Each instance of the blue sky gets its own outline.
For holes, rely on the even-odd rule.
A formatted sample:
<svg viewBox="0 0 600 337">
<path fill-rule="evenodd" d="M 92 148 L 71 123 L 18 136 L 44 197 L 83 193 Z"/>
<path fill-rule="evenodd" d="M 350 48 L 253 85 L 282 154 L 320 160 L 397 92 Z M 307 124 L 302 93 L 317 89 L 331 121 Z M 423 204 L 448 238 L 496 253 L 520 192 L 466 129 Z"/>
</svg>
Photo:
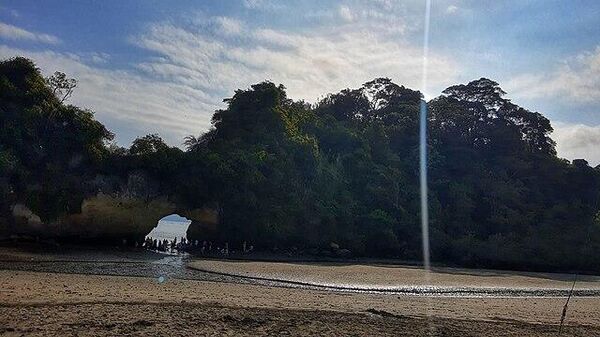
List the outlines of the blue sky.
<svg viewBox="0 0 600 337">
<path fill-rule="evenodd" d="M 137 136 L 157 132 L 173 145 L 180 145 L 184 135 L 201 133 L 209 127 L 211 115 L 234 90 L 266 79 L 285 84 L 291 97 L 315 102 L 322 95 L 348 87 L 356 87 L 376 77 L 385 76 L 412 88 L 421 89 L 422 43 L 425 5 L 423 1 L 362 0 L 352 1 L 277 1 L 264 0 L 188 1 L 131 0 L 127 1 L 50 1 L 0 0 L 0 59 L 20 55 L 32 58 L 47 75 L 59 69 L 80 81 L 71 102 L 96 111 L 96 117 L 117 134 L 117 143 L 126 146 Z M 516 104 L 544 113 L 553 123 L 560 156 L 571 159 L 584 157 L 594 164 L 600 163 L 600 26 L 600 1 L 494 1 L 432 0 L 427 98 L 436 97 L 445 87 L 481 77 L 497 80 Z"/>
</svg>

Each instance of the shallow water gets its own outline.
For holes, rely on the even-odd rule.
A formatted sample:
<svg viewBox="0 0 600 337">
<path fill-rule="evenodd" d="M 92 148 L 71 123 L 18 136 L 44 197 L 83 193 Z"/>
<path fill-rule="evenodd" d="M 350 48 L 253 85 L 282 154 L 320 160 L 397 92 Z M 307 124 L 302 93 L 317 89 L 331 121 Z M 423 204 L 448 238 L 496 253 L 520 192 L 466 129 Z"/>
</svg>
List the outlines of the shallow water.
<svg viewBox="0 0 600 337">
<path fill-rule="evenodd" d="M 281 287 L 297 288 L 341 292 L 355 292 L 391 294 L 401 296 L 470 297 L 564 297 L 568 295 L 569 290 L 563 289 L 530 288 L 516 287 L 474 287 L 438 286 L 413 286 L 409 285 L 387 286 L 369 286 L 344 283 L 320 283 L 305 279 L 297 280 L 292 277 L 273 279 L 268 277 L 235 275 L 203 270 L 192 269 L 187 266 L 191 259 L 190 255 L 172 255 L 160 254 L 142 251 L 92 251 L 86 250 L 68 253 L 61 252 L 41 254 L 24 260 L 0 260 L 0 269 L 25 271 L 82 274 L 145 277 L 150 277 L 163 280 L 179 279 L 239 283 Z M 579 297 L 600 296 L 600 289 L 576 289 L 573 295 Z"/>
</svg>

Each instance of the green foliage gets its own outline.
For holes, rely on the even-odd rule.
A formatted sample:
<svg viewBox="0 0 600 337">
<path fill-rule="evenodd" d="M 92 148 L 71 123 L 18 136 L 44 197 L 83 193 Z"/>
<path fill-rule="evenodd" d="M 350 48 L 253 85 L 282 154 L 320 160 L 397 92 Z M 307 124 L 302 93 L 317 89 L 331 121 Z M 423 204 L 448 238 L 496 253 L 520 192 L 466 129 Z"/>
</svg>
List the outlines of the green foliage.
<svg viewBox="0 0 600 337">
<path fill-rule="evenodd" d="M 418 155 L 418 121 L 422 94 L 381 77 L 356 88 L 329 95 L 313 106 L 287 98 L 284 86 L 265 81 L 236 92 L 226 101 L 227 107 L 214 113 L 211 130 L 197 137 L 185 137 L 185 151 L 167 145 L 156 133 L 135 139 L 129 149 L 108 145 L 113 135 L 87 111 L 64 103 L 77 83 L 58 72 L 46 81 L 32 62 L 22 57 L 0 62 L 0 212 L 7 212 L 9 205 L 22 201 L 45 219 L 77 211 L 83 197 L 99 189 L 92 183 L 99 175 L 158 182 L 154 194 L 166 196 L 181 208 L 214 207 L 220 216 L 215 239 L 236 244 L 247 240 L 260 250 L 281 247 L 329 251 L 333 242 L 357 255 L 394 257 L 417 260 L 421 258 Z M 432 258 L 437 261 L 489 267 L 600 270 L 600 168 L 593 169 L 583 160 L 568 161 L 557 158 L 549 119 L 512 103 L 496 82 L 484 78 L 445 89 L 442 95 L 428 102 L 429 122 L 430 213 Z"/>
<path fill-rule="evenodd" d="M 69 78 L 66 77 L 66 74 L 57 71 L 51 76 L 46 79 L 46 81 L 50 87 L 54 95 L 58 98 L 61 103 L 68 99 L 72 95 L 73 91 L 76 86 L 77 82 L 75 79 Z"/>
<path fill-rule="evenodd" d="M 328 96 L 313 108 L 287 100 L 283 87 L 266 82 L 236 93 L 228 102 L 228 109 L 217 112 L 213 120 L 214 129 L 199 138 L 189 138 L 196 155 L 214 159 L 206 175 L 219 182 L 216 193 L 209 198 L 218 202 L 222 219 L 222 240 L 250 240 L 265 248 L 286 245 L 323 248 L 334 241 L 360 255 L 387 256 L 418 259 L 421 255 L 418 198 L 417 131 L 421 93 L 396 85 L 388 79 L 376 79 L 357 89 L 348 89 Z M 599 236 L 595 218 L 599 207 L 599 174 L 581 161 L 570 163 L 555 157 L 554 142 L 548 137 L 552 129 L 547 118 L 513 104 L 495 82 L 484 78 L 467 84 L 450 87 L 439 97 L 428 103 L 430 114 L 431 223 L 433 257 L 437 260 L 478 266 L 588 268 L 599 260 L 591 252 L 585 238 Z M 552 247 L 560 237 L 566 248 L 559 255 Z"/>
<path fill-rule="evenodd" d="M 0 62 L 0 138 L 2 179 L 8 186 L 3 190 L 8 190 L 6 198 L 25 202 L 44 219 L 52 219 L 65 212 L 73 212 L 78 210 L 87 186 L 84 182 L 92 177 L 96 168 L 106 155 L 105 142 L 112 139 L 113 135 L 100 123 L 94 120 L 92 112 L 69 105 L 63 105 L 66 91 L 72 91 L 74 82 L 62 76 L 53 82 L 61 88 L 53 90 L 32 62 L 22 57 Z"/>
<path fill-rule="evenodd" d="M 158 134 L 150 134 L 140 138 L 137 138 L 133 141 L 129 151 L 131 155 L 136 156 L 144 157 L 145 156 L 150 156 L 154 154 L 168 150 L 168 146 Z"/>
</svg>

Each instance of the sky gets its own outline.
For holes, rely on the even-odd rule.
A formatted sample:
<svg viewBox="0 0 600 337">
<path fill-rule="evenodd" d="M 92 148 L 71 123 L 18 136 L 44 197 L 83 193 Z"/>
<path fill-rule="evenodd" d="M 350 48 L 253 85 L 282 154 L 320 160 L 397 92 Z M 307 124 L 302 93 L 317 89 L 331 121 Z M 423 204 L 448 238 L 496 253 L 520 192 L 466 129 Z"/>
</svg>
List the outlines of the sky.
<svg viewBox="0 0 600 337">
<path fill-rule="evenodd" d="M 327 94 L 346 88 L 355 88 L 377 77 L 389 77 L 395 82 L 417 90 L 422 90 L 423 38 L 425 14 L 425 1 L 362 0 L 332 1 L 308 0 L 274 1 L 270 0 L 180 1 L 145 0 L 57 1 L 0 0 L 0 60 L 20 55 L 31 58 L 46 76 L 60 70 L 79 81 L 70 103 L 94 110 L 96 117 L 115 133 L 118 145 L 128 146 L 135 137 L 157 132 L 171 145 L 180 146 L 186 135 L 198 135 L 209 129 L 212 112 L 224 106 L 223 99 L 232 96 L 235 90 L 266 80 L 284 84 L 291 98 L 315 102 Z M 446 87 L 484 77 L 497 81 L 514 103 L 543 114 L 551 120 L 559 156 L 569 159 L 586 158 L 593 166 L 600 163 L 600 1 L 515 0 L 509 1 L 432 0 L 426 98 L 436 97 Z"/>
</svg>

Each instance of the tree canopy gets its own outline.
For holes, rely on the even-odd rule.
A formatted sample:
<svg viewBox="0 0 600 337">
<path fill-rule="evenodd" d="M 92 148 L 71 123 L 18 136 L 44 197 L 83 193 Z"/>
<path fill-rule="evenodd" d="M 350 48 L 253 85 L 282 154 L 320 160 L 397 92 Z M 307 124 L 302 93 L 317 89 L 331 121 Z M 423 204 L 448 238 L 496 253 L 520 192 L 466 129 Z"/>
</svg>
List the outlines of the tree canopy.
<svg viewBox="0 0 600 337">
<path fill-rule="evenodd" d="M 67 97 L 62 89 L 53 90 L 53 86 L 58 85 L 51 80 L 48 82 L 30 60 L 18 57 L 7 61 L 0 62 L 0 156 L 2 159 L 3 184 L 2 207 L 7 207 L 7 198 L 14 198 L 25 201 L 37 214 L 46 219 L 54 218 L 64 212 L 74 212 L 78 210 L 86 189 L 80 183 L 94 177 L 98 165 L 107 155 L 105 143 L 113 138 L 113 134 L 93 118 L 93 112 L 63 103 Z M 61 81 L 74 82 L 63 77 Z"/>
<path fill-rule="evenodd" d="M 45 80 L 32 62 L 21 57 L 0 62 L 0 208 L 6 214 L 13 203 L 22 202 L 48 221 L 64 213 L 76 213 L 84 196 L 99 192 L 94 182 L 99 175 L 125 176 L 135 171 L 157 182 L 156 193 L 166 196 L 185 208 L 210 207 L 219 213 L 218 231 L 213 239 L 232 243 L 250 241 L 259 249 L 286 248 L 325 253 L 333 243 L 357 256 L 380 256 L 419 260 L 421 255 L 418 161 L 418 124 L 422 94 L 381 77 L 356 88 L 328 95 L 314 105 L 288 98 L 284 86 L 268 82 L 257 83 L 225 100 L 226 107 L 214 113 L 211 130 L 184 140 L 185 151 L 168 145 L 156 133 L 135 139 L 129 148 L 119 148 L 109 143 L 113 135 L 86 110 L 66 103 L 77 83 L 60 72 Z M 432 256 L 435 261 L 471 266 L 522 268 L 600 270 L 600 168 L 592 168 L 583 160 L 568 161 L 557 157 L 550 122 L 543 115 L 514 104 L 496 82 L 484 78 L 447 88 L 441 95 L 427 102 L 430 131 L 428 135 Z"/>
</svg>

